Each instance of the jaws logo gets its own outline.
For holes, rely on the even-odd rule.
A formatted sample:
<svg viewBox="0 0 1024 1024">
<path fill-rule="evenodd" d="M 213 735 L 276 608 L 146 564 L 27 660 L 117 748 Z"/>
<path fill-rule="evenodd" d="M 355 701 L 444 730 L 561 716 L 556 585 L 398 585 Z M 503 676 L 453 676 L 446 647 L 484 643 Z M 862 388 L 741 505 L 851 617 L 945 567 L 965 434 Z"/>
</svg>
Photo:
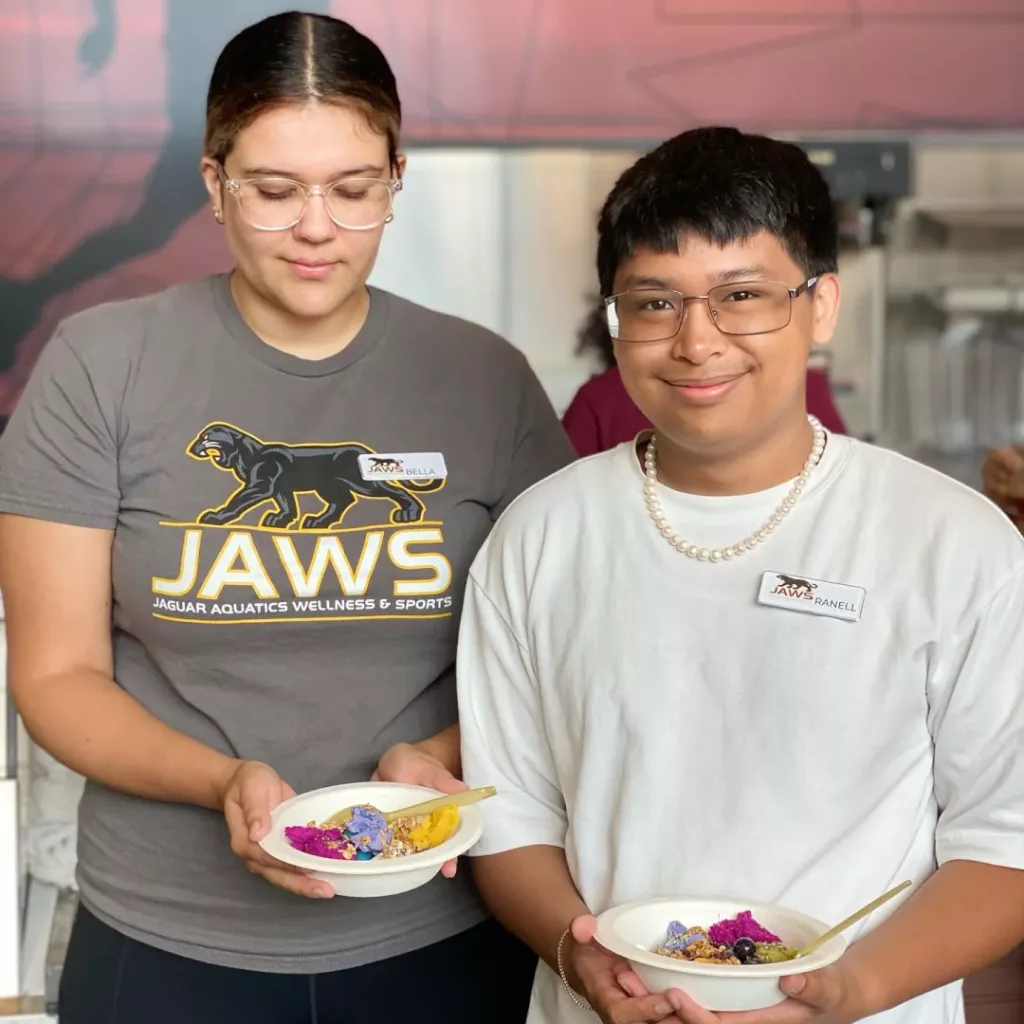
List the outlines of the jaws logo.
<svg viewBox="0 0 1024 1024">
<path fill-rule="evenodd" d="M 778 582 L 772 592 L 773 594 L 814 601 L 814 592 L 819 584 L 804 579 L 787 575 L 776 574 Z"/>
<path fill-rule="evenodd" d="M 444 488 L 445 476 L 417 480 L 366 479 L 360 468 L 360 457 L 376 457 L 372 449 L 359 442 L 297 444 L 266 442 L 230 424 L 218 422 L 205 427 L 188 446 L 187 455 L 234 477 L 235 487 L 222 502 L 200 512 L 192 522 L 160 524 L 181 534 L 177 569 L 152 578 L 153 615 L 175 621 L 205 623 L 302 621 L 451 616 L 452 568 L 444 552 L 443 522 L 427 520 L 423 498 Z M 342 521 L 365 499 L 387 514 L 369 525 L 345 527 Z"/>
</svg>

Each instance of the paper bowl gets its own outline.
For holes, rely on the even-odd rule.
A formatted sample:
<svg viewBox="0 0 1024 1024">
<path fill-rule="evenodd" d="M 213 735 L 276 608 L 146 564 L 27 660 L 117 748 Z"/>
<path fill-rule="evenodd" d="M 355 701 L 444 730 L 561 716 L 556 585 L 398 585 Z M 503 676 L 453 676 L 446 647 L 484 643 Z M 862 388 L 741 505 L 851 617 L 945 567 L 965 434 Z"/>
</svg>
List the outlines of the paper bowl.
<svg viewBox="0 0 1024 1024">
<path fill-rule="evenodd" d="M 471 805 L 459 809 L 460 821 L 456 831 L 443 843 L 429 850 L 402 857 L 364 861 L 334 860 L 305 853 L 292 847 L 283 833 L 286 827 L 322 821 L 345 807 L 370 804 L 385 812 L 412 805 L 442 795 L 437 791 L 417 786 L 382 782 L 371 782 L 333 786 L 301 794 L 281 804 L 272 812 L 270 833 L 259 843 L 263 850 L 286 864 L 312 871 L 312 877 L 330 884 L 337 895 L 352 897 L 381 897 L 409 891 L 425 884 L 438 874 L 443 863 L 464 854 L 480 839 L 483 831 L 483 819 L 479 808 Z"/>
<path fill-rule="evenodd" d="M 626 904 L 609 910 L 598 917 L 596 939 L 603 947 L 627 960 L 650 992 L 661 993 L 673 988 L 683 991 L 698 1004 L 709 1011 L 738 1011 L 764 1009 L 786 999 L 779 986 L 781 977 L 810 972 L 835 962 L 847 949 L 843 935 L 837 936 L 810 955 L 783 963 L 735 966 L 692 963 L 655 954 L 651 951 L 663 942 L 670 922 L 677 920 L 689 926 L 707 926 L 749 910 L 757 921 L 781 938 L 785 944 L 799 948 L 827 931 L 830 926 L 806 915 L 778 906 L 721 899 L 667 898 Z"/>
</svg>

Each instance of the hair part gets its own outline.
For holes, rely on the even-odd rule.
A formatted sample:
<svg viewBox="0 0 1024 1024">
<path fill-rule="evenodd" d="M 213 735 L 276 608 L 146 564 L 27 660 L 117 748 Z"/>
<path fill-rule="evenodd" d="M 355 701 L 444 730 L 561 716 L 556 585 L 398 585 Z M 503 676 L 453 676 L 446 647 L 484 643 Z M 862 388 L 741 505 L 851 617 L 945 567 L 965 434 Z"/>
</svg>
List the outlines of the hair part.
<svg viewBox="0 0 1024 1024">
<path fill-rule="evenodd" d="M 612 295 L 615 277 L 623 262 L 643 247 L 658 253 L 676 253 L 688 233 L 719 246 L 744 241 L 765 230 L 777 238 L 795 263 L 810 277 L 838 271 L 838 234 L 835 210 L 826 181 L 799 146 L 725 127 L 705 127 L 681 133 L 641 158 L 619 178 L 602 208 L 598 225 L 597 268 L 602 295 Z"/>
<path fill-rule="evenodd" d="M 394 74 L 379 46 L 345 21 L 324 15 L 292 11 L 271 16 L 245 28 L 227 43 L 214 65 L 208 92 L 204 149 L 207 156 L 224 164 L 238 136 L 264 112 L 287 105 L 317 102 L 338 104 L 354 109 L 365 117 L 370 127 L 387 139 L 391 168 L 397 172 L 401 119 L 401 105 Z"/>
</svg>

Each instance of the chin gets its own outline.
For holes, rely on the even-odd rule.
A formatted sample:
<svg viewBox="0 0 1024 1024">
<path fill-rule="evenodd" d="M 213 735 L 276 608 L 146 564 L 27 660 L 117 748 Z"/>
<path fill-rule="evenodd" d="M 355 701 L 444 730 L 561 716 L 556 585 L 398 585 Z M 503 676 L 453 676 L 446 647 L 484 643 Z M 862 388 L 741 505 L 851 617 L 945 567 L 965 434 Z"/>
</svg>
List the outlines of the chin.
<svg viewBox="0 0 1024 1024">
<path fill-rule="evenodd" d="M 701 448 L 731 445 L 749 432 L 749 420 L 741 410 L 723 405 L 704 409 L 690 409 L 683 411 L 677 408 L 669 410 L 654 410 L 655 416 L 648 416 L 652 423 L 661 424 L 656 430 L 669 438 L 682 448 Z"/>
<path fill-rule="evenodd" d="M 283 288 L 277 289 L 275 297 L 282 307 L 294 317 L 316 319 L 331 315 L 341 308 L 352 298 L 353 290 L 348 281 L 343 288 L 335 284 L 326 284 L 318 283 L 290 284 Z"/>
</svg>

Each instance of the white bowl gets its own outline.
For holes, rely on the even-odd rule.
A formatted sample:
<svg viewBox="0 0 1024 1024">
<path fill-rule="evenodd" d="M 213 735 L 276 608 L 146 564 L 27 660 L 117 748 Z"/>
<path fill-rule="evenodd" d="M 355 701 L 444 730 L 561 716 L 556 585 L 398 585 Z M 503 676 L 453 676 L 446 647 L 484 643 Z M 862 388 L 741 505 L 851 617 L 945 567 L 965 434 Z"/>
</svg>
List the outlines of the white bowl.
<svg viewBox="0 0 1024 1024">
<path fill-rule="evenodd" d="M 361 861 L 346 861 L 320 857 L 295 849 L 283 834 L 286 827 L 322 821 L 343 808 L 369 803 L 382 811 L 396 810 L 442 795 L 437 791 L 417 786 L 383 782 L 368 782 L 327 787 L 299 795 L 281 804 L 272 812 L 270 833 L 259 843 L 265 851 L 284 863 L 311 871 L 312 877 L 329 883 L 338 895 L 353 897 L 380 897 L 409 891 L 425 884 L 438 874 L 444 862 L 462 855 L 480 839 L 483 831 L 483 820 L 479 808 L 471 805 L 459 809 L 460 819 L 457 829 L 445 842 L 429 850 L 401 857 Z"/>
<path fill-rule="evenodd" d="M 780 937 L 785 944 L 799 948 L 825 932 L 830 926 L 806 915 L 783 907 L 721 899 L 667 898 L 626 904 L 609 910 L 598 917 L 596 939 L 604 948 L 628 960 L 649 991 L 657 994 L 673 989 L 681 990 L 702 1007 L 711 1011 L 737 1011 L 763 1009 L 781 1002 L 786 998 L 779 987 L 781 977 L 809 972 L 831 964 L 844 954 L 847 942 L 840 934 L 811 954 L 793 961 L 759 965 L 719 965 L 695 963 L 654 954 L 652 950 L 664 942 L 669 923 L 677 920 L 689 927 L 708 927 L 749 909 L 757 921 Z"/>
</svg>

